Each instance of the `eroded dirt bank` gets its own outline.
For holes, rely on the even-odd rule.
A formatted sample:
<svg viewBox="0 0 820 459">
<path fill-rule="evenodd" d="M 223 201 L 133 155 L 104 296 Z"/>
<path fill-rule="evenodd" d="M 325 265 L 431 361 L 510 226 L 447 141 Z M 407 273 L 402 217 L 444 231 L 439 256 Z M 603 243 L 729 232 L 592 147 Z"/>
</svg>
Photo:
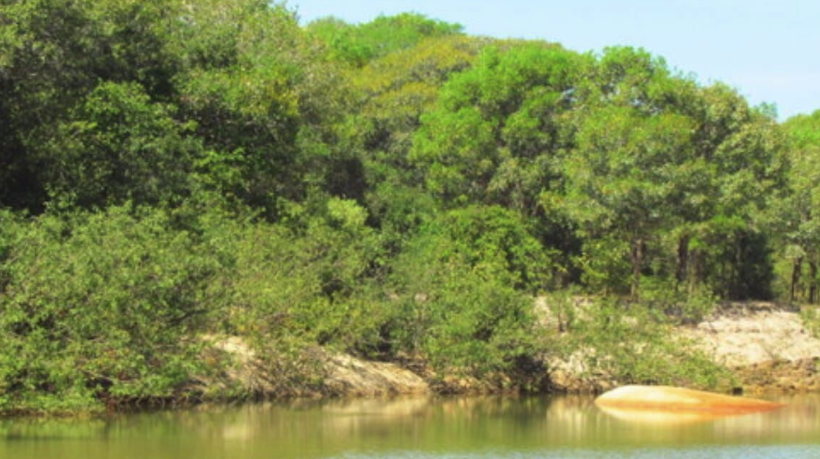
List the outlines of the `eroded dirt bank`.
<svg viewBox="0 0 820 459">
<path fill-rule="evenodd" d="M 693 338 L 703 350 L 713 357 L 716 362 L 732 367 L 741 367 L 757 365 L 773 361 L 802 361 L 808 359 L 820 358 L 820 340 L 814 338 L 804 325 L 797 309 L 768 303 L 730 303 L 719 308 L 709 317 L 694 327 L 683 327 L 679 330 L 683 335 Z"/>
<path fill-rule="evenodd" d="M 820 373 L 817 368 L 820 363 L 820 341 L 805 328 L 798 309 L 759 302 L 755 303 L 733 303 L 720 307 L 708 318 L 695 326 L 679 329 L 682 335 L 692 338 L 697 345 L 717 362 L 725 365 L 734 371 L 742 388 L 748 392 L 820 392 Z"/>
<path fill-rule="evenodd" d="M 715 362 L 730 368 L 735 375 L 738 388 L 748 393 L 771 392 L 820 392 L 820 342 L 805 328 L 797 310 L 768 303 L 735 303 L 722 306 L 700 323 L 673 328 L 674 337 L 702 351 Z M 317 352 L 322 362 L 324 378 L 320 388 L 292 394 L 298 396 L 378 397 L 413 394 L 468 392 L 492 392 L 494 385 L 486 382 L 449 376 L 437 378 L 422 366 L 415 365 L 365 361 L 348 355 L 321 351 Z M 622 384 L 603 372 L 597 372 L 589 362 L 596 351 L 588 349 L 574 353 L 568 358 L 544 357 L 544 368 L 550 379 L 549 390 L 571 393 L 601 392 Z M 274 377 L 266 373 L 257 356 L 238 338 L 215 339 L 215 347 L 232 356 L 233 364 L 226 377 L 234 384 L 261 397 L 276 395 L 278 391 Z"/>
<path fill-rule="evenodd" d="M 747 393 L 775 392 L 779 393 L 820 392 L 820 343 L 803 324 L 798 308 L 764 302 L 728 303 L 720 306 L 709 316 L 698 323 L 673 328 L 669 339 L 696 350 L 700 350 L 712 361 L 731 370 L 736 379 L 734 389 Z M 602 392 L 623 384 L 589 363 L 602 354 L 591 348 L 575 352 L 568 358 L 552 358 L 548 360 L 553 385 L 557 390 L 572 393 Z"/>
</svg>

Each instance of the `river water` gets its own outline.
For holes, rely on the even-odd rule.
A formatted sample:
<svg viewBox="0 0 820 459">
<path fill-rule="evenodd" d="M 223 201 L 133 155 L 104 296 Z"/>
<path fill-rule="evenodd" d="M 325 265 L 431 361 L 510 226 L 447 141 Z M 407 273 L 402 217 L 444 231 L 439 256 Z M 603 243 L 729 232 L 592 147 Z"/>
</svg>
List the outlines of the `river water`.
<svg viewBox="0 0 820 459">
<path fill-rule="evenodd" d="M 191 410 L 123 415 L 105 419 L 0 419 L 0 459 L 184 459 L 293 459 L 422 459 L 545 459 L 682 458 L 713 459 L 820 459 L 820 395 L 779 399 L 787 405 L 778 411 L 734 417 L 713 418 L 676 414 L 605 412 L 597 408 L 589 397 L 465 398 L 425 398 L 255 404 L 239 406 L 206 406 Z"/>
</svg>

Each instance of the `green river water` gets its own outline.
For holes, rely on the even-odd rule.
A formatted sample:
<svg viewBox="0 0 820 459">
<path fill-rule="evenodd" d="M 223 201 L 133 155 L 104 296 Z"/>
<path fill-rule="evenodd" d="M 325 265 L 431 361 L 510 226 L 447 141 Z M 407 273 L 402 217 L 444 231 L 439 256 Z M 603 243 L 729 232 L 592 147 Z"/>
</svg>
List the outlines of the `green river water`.
<svg viewBox="0 0 820 459">
<path fill-rule="evenodd" d="M 105 419 L 0 419 L 0 459 L 150 459 L 181 458 L 204 459 L 240 458 L 257 459 L 321 458 L 356 459 L 478 459 L 501 458 L 517 459 L 562 458 L 577 459 L 644 458 L 820 459 L 820 395 L 783 398 L 786 407 L 775 412 L 712 419 L 678 415 L 608 413 L 600 410 L 587 397 L 453 398 L 336 401 L 201 407 L 193 410 L 123 415 Z"/>
</svg>

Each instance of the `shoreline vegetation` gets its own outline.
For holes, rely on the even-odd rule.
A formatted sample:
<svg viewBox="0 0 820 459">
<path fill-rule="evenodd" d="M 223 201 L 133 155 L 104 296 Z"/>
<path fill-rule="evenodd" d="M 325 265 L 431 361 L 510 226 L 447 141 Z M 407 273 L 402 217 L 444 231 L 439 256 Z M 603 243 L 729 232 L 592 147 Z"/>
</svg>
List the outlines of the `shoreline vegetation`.
<svg viewBox="0 0 820 459">
<path fill-rule="evenodd" d="M 160 397 L 108 398 L 105 403 L 69 409 L 21 409 L 4 411 L 0 416 L 91 416 L 145 410 L 190 408 L 201 404 L 251 402 L 294 399 L 373 398 L 462 395 L 466 396 L 531 394 L 598 395 L 633 381 L 641 381 L 654 385 L 672 384 L 676 386 L 744 396 L 765 396 L 800 393 L 820 393 L 820 339 L 812 338 L 808 329 L 812 324 L 801 320 L 799 308 L 764 302 L 725 304 L 700 323 L 656 323 L 657 332 L 664 342 L 635 340 L 626 343 L 632 351 L 624 353 L 593 345 L 613 346 L 613 336 L 599 342 L 552 329 L 558 323 L 551 310 L 541 317 L 534 332 L 551 340 L 580 342 L 583 346 L 564 347 L 563 354 L 553 342 L 551 355 L 540 355 L 536 364 L 518 374 L 516 380 L 508 374 L 488 374 L 479 377 L 463 373 L 437 373 L 428 361 L 403 357 L 389 362 L 368 360 L 318 347 L 309 350 L 309 356 L 303 355 L 302 369 L 283 376 L 278 361 L 273 365 L 241 337 L 209 335 L 201 337 L 200 359 L 213 365 L 207 373 L 191 374 L 188 380 L 180 383 L 172 394 Z M 580 311 L 593 304 L 590 300 L 575 297 L 574 301 Z M 628 319 L 625 326 L 636 331 L 648 324 Z M 543 301 L 536 301 L 536 309 L 543 306 Z M 697 365 L 695 371 L 685 365 Z"/>
<path fill-rule="evenodd" d="M 613 46 L 600 53 L 579 53 L 548 42 L 468 36 L 460 26 L 409 13 L 352 25 L 331 17 L 303 25 L 286 5 L 258 0 L 15 0 L 0 8 L 0 415 L 96 413 L 139 407 L 300 396 L 362 396 L 420 391 L 431 393 L 597 391 L 624 384 L 666 384 L 721 391 L 817 391 L 820 210 L 820 112 L 778 123 L 773 105 L 752 106 L 727 84 L 702 84 L 643 49 Z"/>
</svg>

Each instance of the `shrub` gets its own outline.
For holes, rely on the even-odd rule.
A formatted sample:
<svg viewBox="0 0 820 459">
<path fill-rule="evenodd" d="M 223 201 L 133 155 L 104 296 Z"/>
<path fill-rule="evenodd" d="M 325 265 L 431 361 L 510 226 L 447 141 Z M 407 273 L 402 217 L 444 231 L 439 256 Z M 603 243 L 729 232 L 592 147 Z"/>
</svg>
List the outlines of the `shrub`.
<svg viewBox="0 0 820 459">
<path fill-rule="evenodd" d="M 702 352 L 695 349 L 691 343 L 681 338 L 672 338 L 672 324 L 662 312 L 641 304 L 626 304 L 613 297 L 607 297 L 596 301 L 575 314 L 572 331 L 560 340 L 553 342 L 552 350 L 566 357 L 580 351 L 584 356 L 590 373 L 607 375 L 622 384 L 660 384 L 694 386 L 704 388 L 728 387 L 734 380 L 729 370 L 713 362 Z"/>
<path fill-rule="evenodd" d="M 446 237 L 435 234 L 425 234 L 410 243 L 406 252 L 395 261 L 392 281 L 401 311 L 392 332 L 396 349 L 427 358 L 435 368 L 445 374 L 455 373 L 476 376 L 500 375 L 516 376 L 520 366 L 534 357 L 537 343 L 533 333 L 534 321 L 531 298 L 513 287 L 506 269 L 506 264 L 494 258 L 475 264 L 475 253 L 463 253 L 464 246 Z"/>
<path fill-rule="evenodd" d="M 504 278 L 503 282 L 518 289 L 534 292 L 544 289 L 551 281 L 554 251 L 546 248 L 531 234 L 525 221 L 514 211 L 498 206 L 473 206 L 462 209 L 454 210 L 444 214 L 424 229 L 426 233 L 440 235 L 450 241 L 445 250 L 462 259 L 472 267 Z"/>
<path fill-rule="evenodd" d="M 100 406 L 99 400 L 156 399 L 172 397 L 189 379 L 192 374 L 205 371 L 198 358 L 199 344 L 192 337 L 208 311 L 207 286 L 217 266 L 196 247 L 188 233 L 171 229 L 166 213 L 125 207 L 114 207 L 103 213 L 84 213 L 64 219 L 49 213 L 29 222 L 17 221 L 18 231 L 9 245 L 8 232 L 4 230 L 7 254 L 0 268 L 0 276 L 5 284 L 0 300 L 0 392 L 0 410 L 70 410 Z"/>
<path fill-rule="evenodd" d="M 219 330 L 248 337 L 254 345 L 272 351 L 278 342 L 286 349 L 303 349 L 317 345 L 335 346 L 356 353 L 366 353 L 379 341 L 374 336 L 380 326 L 380 300 L 364 287 L 380 253 L 378 241 L 373 230 L 365 226 L 366 211 L 351 200 L 330 199 L 325 202 L 324 215 L 299 217 L 290 225 L 259 222 L 241 222 L 214 214 L 203 218 L 203 240 L 221 260 L 223 266 L 218 283 L 224 296 L 217 316 Z"/>
<path fill-rule="evenodd" d="M 662 312 L 670 320 L 680 323 L 697 323 L 710 314 L 720 299 L 713 293 L 709 287 L 701 284 L 695 285 L 691 289 L 686 286 L 677 285 L 677 281 L 661 279 L 656 277 L 647 277 L 642 280 L 640 291 L 640 302 L 647 307 Z"/>
</svg>

